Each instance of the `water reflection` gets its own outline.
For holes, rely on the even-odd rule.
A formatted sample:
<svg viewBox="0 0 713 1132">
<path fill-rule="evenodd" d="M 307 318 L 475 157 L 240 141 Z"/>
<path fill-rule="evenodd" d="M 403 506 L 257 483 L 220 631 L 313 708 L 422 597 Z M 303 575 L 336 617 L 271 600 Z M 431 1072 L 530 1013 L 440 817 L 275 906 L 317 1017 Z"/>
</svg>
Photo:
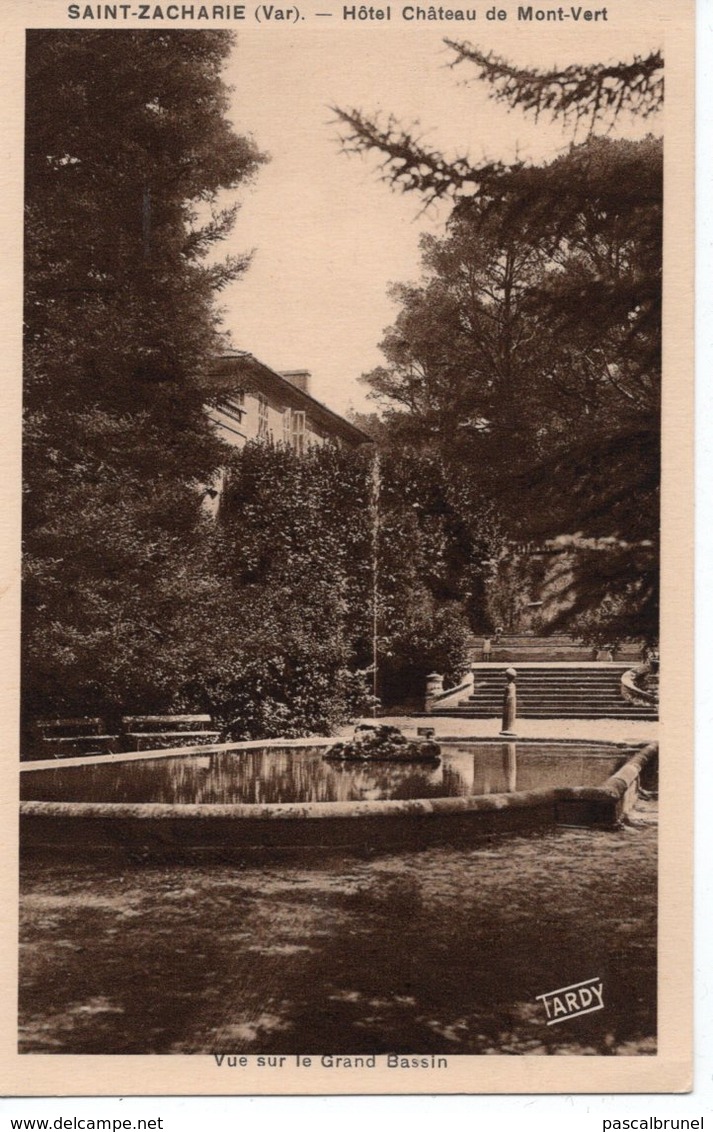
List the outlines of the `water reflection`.
<svg viewBox="0 0 713 1132">
<path fill-rule="evenodd" d="M 503 744 L 502 750 L 504 770 L 507 778 L 507 788 L 508 792 L 515 792 L 517 789 L 517 763 L 516 744 L 511 742 Z"/>
<path fill-rule="evenodd" d="M 529 744 L 519 746 L 512 742 L 497 744 L 466 743 L 443 747 L 441 765 L 392 763 L 334 764 L 323 761 L 324 748 L 268 749 L 220 752 L 203 755 L 76 767 L 64 766 L 21 774 L 21 798 L 34 800 L 191 803 L 273 803 L 405 799 L 477 795 L 528 790 L 552 786 L 592 786 L 601 784 L 624 762 L 624 755 L 611 749 L 571 744 Z"/>
</svg>

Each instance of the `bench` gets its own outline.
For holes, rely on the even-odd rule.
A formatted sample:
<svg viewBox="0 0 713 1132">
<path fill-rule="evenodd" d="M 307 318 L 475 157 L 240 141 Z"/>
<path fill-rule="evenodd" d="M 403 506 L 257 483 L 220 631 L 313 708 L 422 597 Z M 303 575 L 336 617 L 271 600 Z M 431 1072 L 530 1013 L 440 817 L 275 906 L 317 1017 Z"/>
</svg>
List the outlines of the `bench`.
<svg viewBox="0 0 713 1132">
<path fill-rule="evenodd" d="M 210 715 L 160 715 L 128 716 L 122 717 L 123 741 L 127 750 L 137 751 L 209 745 L 220 741 L 220 732 L 209 729 L 212 721 Z"/>
<path fill-rule="evenodd" d="M 103 733 L 103 720 L 98 717 L 80 717 L 38 721 L 34 726 L 33 758 L 64 758 L 83 755 L 101 755 L 115 753 L 119 746 L 119 736 Z"/>
</svg>

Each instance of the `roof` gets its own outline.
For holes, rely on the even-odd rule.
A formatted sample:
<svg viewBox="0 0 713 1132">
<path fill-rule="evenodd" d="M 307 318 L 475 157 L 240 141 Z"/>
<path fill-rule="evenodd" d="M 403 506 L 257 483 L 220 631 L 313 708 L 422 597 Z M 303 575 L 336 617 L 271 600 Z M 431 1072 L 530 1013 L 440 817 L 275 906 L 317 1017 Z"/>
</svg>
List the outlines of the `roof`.
<svg viewBox="0 0 713 1132">
<path fill-rule="evenodd" d="M 250 352 L 228 347 L 216 356 L 209 370 L 212 384 L 218 393 L 227 396 L 239 389 L 273 394 L 288 407 L 306 412 L 312 422 L 322 427 L 331 435 L 335 435 L 355 445 L 368 443 L 373 444 L 373 439 L 367 433 L 295 385 L 282 375 L 254 357 Z M 218 379 L 225 376 L 225 385 Z"/>
</svg>

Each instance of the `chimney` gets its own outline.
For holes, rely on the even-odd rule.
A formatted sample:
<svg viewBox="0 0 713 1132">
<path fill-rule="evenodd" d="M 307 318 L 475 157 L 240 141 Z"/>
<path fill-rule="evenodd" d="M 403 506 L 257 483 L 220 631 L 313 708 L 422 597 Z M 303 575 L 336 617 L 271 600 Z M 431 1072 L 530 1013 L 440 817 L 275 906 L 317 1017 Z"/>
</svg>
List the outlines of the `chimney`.
<svg viewBox="0 0 713 1132">
<path fill-rule="evenodd" d="M 281 371 L 280 375 L 284 378 L 291 384 L 306 394 L 310 395 L 310 385 L 311 373 L 307 370 L 293 370 L 289 371 Z"/>
</svg>

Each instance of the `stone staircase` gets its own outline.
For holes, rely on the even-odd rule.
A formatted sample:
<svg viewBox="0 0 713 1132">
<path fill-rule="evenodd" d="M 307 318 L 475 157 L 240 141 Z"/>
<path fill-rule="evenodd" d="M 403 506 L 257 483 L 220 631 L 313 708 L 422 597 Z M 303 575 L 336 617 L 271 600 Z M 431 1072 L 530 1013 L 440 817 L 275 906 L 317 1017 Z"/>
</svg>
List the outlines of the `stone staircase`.
<svg viewBox="0 0 713 1132">
<path fill-rule="evenodd" d="M 609 660 L 609 651 L 584 644 L 565 634 L 554 634 L 550 636 L 538 636 L 531 634 L 513 634 L 507 633 L 502 635 L 496 645 L 492 635 L 491 662 L 507 662 L 516 666 L 523 662 L 551 662 Z M 624 643 L 614 652 L 614 661 L 630 662 L 629 668 L 641 660 L 641 646 L 635 643 Z M 469 650 L 471 663 L 481 662 L 483 658 L 483 635 L 472 637 Z"/>
<path fill-rule="evenodd" d="M 630 669 L 631 664 L 566 662 L 561 664 L 517 664 L 517 716 L 523 718 L 577 718 L 584 719 L 607 718 L 656 720 L 658 716 L 656 705 L 628 703 L 621 695 L 620 684 L 622 673 Z M 474 666 L 474 685 L 470 695 L 446 706 L 433 706 L 434 714 L 470 718 L 492 718 L 501 715 L 505 679 L 503 674 L 507 664 L 492 664 Z"/>
</svg>

